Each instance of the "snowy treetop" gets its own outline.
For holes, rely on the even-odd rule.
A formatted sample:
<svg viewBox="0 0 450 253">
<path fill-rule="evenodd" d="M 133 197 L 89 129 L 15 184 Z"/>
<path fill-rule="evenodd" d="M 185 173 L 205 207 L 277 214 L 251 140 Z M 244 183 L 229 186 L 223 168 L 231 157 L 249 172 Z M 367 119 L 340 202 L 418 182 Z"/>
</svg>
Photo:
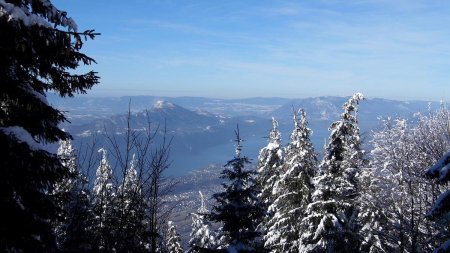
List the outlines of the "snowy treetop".
<svg viewBox="0 0 450 253">
<path fill-rule="evenodd" d="M 306 114 L 305 110 L 301 108 L 301 110 L 300 108 L 296 114 L 294 111 L 293 117 L 295 128 L 299 128 L 301 126 L 305 126 L 307 125 Z M 297 116 L 299 114 L 301 116 L 299 120 Z"/>
<path fill-rule="evenodd" d="M 102 149 L 101 147 L 98 151 L 98 153 L 101 153 L 102 155 L 102 160 L 107 160 L 106 156 L 107 158 L 107 151 L 106 149 L 102 147 Z"/>
<path fill-rule="evenodd" d="M 279 131 L 278 130 L 278 124 L 279 126 L 277 119 L 276 121 L 274 117 L 272 117 L 272 129 L 269 135 L 269 145 L 272 144 L 279 145 L 277 146 L 281 145 L 281 135 Z"/>
<path fill-rule="evenodd" d="M 200 190 L 199 193 L 201 200 L 201 205 L 199 209 L 198 210 L 199 213 L 202 214 L 206 214 L 208 211 L 206 207 L 205 200 L 204 196 Z"/>
<path fill-rule="evenodd" d="M 240 138 L 239 127 L 238 125 L 237 130 L 235 130 L 236 138 L 235 143 L 236 141 L 235 157 L 236 158 L 240 158 L 241 153 L 242 149 L 242 147 L 241 142 L 244 141 Z"/>
<path fill-rule="evenodd" d="M 353 113 L 351 112 L 357 113 L 357 105 L 358 105 L 360 101 L 365 99 L 364 95 L 361 93 L 356 93 L 343 105 L 344 111 L 344 112 L 342 115 L 343 119 L 352 121 L 356 121 L 356 117 L 350 114 Z"/>
</svg>

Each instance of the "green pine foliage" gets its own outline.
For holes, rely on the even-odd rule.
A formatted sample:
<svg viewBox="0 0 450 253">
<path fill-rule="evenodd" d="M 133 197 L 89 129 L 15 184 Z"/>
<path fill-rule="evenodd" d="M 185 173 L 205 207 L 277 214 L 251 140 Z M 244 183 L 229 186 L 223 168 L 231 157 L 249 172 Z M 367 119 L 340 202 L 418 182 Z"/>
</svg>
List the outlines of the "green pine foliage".
<svg viewBox="0 0 450 253">
<path fill-rule="evenodd" d="M 234 158 L 227 162 L 221 176 L 229 182 L 223 183 L 224 191 L 213 195 L 216 203 L 213 207 L 210 219 L 221 224 L 221 234 L 219 239 L 222 245 L 218 245 L 218 252 L 227 252 L 227 250 L 233 252 L 261 252 L 262 245 L 259 239 L 261 233 L 257 230 L 257 226 L 260 222 L 263 216 L 264 211 L 258 200 L 256 186 L 254 176 L 255 172 L 244 167 L 250 163 L 248 158 L 241 155 L 242 146 L 238 128 L 236 132 L 236 152 Z"/>
<path fill-rule="evenodd" d="M 3 215 L 0 219 L 0 252 L 51 252 L 56 250 L 57 246 L 52 225 L 56 223 L 61 211 L 54 200 L 52 194 L 55 183 L 68 175 L 69 171 L 61 163 L 57 156 L 46 151 L 41 147 L 39 143 L 51 143 L 71 137 L 57 126 L 67 119 L 64 114 L 47 103 L 46 92 L 54 92 L 61 96 L 72 96 L 77 93 L 84 93 L 98 82 L 98 76 L 92 71 L 85 74 L 73 74 L 73 70 L 81 64 L 86 65 L 93 63 L 93 59 L 80 52 L 84 35 L 92 39 L 95 35 L 91 30 L 80 34 L 75 23 L 65 12 L 58 10 L 49 0 L 25 1 L 5 0 L 0 2 L 0 143 L 0 152 L 2 156 L 0 160 L 1 175 L 0 182 L 0 211 Z"/>
</svg>

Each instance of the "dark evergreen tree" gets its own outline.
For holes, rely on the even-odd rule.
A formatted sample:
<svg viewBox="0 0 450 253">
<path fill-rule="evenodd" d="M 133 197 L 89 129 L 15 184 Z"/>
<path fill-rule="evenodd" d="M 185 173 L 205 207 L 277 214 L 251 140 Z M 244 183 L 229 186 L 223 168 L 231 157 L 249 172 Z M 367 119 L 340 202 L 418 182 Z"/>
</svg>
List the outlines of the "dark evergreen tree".
<svg viewBox="0 0 450 253">
<path fill-rule="evenodd" d="M 275 201 L 271 204 L 270 209 L 274 214 L 268 223 L 268 232 L 264 239 L 266 247 L 273 252 L 298 252 L 298 244 L 301 232 L 299 222 L 304 217 L 307 206 L 311 201 L 312 194 L 314 190 L 312 179 L 317 168 L 317 159 L 310 137 L 312 131 L 308 128 L 308 124 L 304 110 L 300 110 L 300 119 L 294 113 L 294 129 L 291 135 L 291 141 L 285 150 L 286 156 L 283 171 L 284 172 L 274 186 L 273 191 L 277 197 Z"/>
<path fill-rule="evenodd" d="M 91 229 L 91 223 L 93 219 L 91 211 L 90 192 L 83 185 L 77 185 L 75 189 L 79 190 L 77 195 L 70 195 L 72 196 L 64 225 L 65 232 L 64 235 L 59 242 L 60 249 L 65 252 L 81 253 L 86 252 L 92 252 L 93 246 L 93 235 Z"/>
<path fill-rule="evenodd" d="M 0 4 L 0 109 L 0 174 L 0 214 L 0 252 L 53 252 L 56 247 L 55 235 L 52 226 L 56 221 L 59 211 L 52 194 L 54 184 L 70 171 L 63 167 L 56 155 L 46 151 L 38 144 L 49 143 L 70 138 L 68 134 L 58 128 L 58 124 L 66 120 L 64 114 L 46 102 L 46 92 L 54 92 L 61 96 L 72 96 L 76 93 L 83 93 L 99 81 L 94 71 L 84 74 L 73 74 L 80 63 L 88 65 L 95 61 L 80 52 L 83 36 L 94 38 L 92 31 L 78 33 L 76 24 L 66 13 L 55 8 L 49 0 L 2 0 Z"/>
<path fill-rule="evenodd" d="M 306 212 L 306 216 L 301 223 L 302 228 L 299 248 L 299 252 L 358 252 L 359 248 L 359 240 L 357 221 L 357 206 L 355 202 L 357 198 L 358 194 L 356 175 L 358 171 L 364 163 L 362 153 L 357 117 L 356 118 L 357 106 L 363 98 L 362 94 L 358 93 L 350 98 L 348 102 L 344 104 L 344 112 L 340 121 L 335 122 L 330 126 L 331 134 L 329 142 L 326 148 L 323 160 L 319 166 L 319 174 L 315 179 L 316 185 L 316 189 L 312 197 L 312 203 L 308 205 Z"/>
<path fill-rule="evenodd" d="M 254 176 L 255 172 L 251 170 L 247 170 L 245 166 L 250 163 L 249 159 L 241 154 L 242 147 L 239 132 L 239 128 L 237 128 L 236 135 L 236 152 L 234 158 L 227 162 L 221 176 L 230 182 L 223 184 L 225 191 L 220 193 L 214 194 L 213 196 L 217 203 L 213 207 L 210 217 L 212 221 L 221 223 L 221 237 L 219 240 L 224 244 L 219 246 L 216 252 L 262 252 L 262 247 L 260 239 L 260 234 L 257 230 L 257 226 L 263 217 L 264 211 L 257 197 L 257 194 Z"/>
</svg>

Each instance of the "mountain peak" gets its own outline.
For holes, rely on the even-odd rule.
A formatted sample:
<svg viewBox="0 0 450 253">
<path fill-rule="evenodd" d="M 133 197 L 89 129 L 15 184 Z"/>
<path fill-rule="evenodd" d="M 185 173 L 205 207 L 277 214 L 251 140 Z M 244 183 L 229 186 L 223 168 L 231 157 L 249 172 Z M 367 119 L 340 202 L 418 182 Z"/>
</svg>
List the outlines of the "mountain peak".
<svg viewBox="0 0 450 253">
<path fill-rule="evenodd" d="M 171 109 L 175 108 L 175 105 L 167 101 L 161 100 L 157 100 L 159 101 L 156 101 L 153 107 L 156 109 Z"/>
</svg>

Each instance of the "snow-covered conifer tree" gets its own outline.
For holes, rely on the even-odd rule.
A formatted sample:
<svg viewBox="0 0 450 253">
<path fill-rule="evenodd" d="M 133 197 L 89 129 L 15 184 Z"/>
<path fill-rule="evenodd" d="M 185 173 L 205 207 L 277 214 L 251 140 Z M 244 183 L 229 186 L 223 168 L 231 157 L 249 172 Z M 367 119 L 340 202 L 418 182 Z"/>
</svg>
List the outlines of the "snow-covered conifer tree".
<svg viewBox="0 0 450 253">
<path fill-rule="evenodd" d="M 264 239 L 266 248 L 273 252 L 298 252 L 298 243 L 301 232 L 298 221 L 304 217 L 307 205 L 311 202 L 311 195 L 314 190 L 312 181 L 317 165 L 317 158 L 312 144 L 310 138 L 311 131 L 308 127 L 308 124 L 304 110 L 300 110 L 300 120 L 294 113 L 294 129 L 291 135 L 291 141 L 286 149 L 286 162 L 283 169 L 284 173 L 276 183 L 273 190 L 274 194 L 277 198 L 271 205 L 269 210 L 274 213 L 273 217 L 268 221 L 268 232 Z"/>
<path fill-rule="evenodd" d="M 1 0 L 0 5 L 0 152 L 1 156 L 0 163 L 1 172 L 0 183 L 0 252 L 53 252 L 57 248 L 53 225 L 58 220 L 60 210 L 53 198 L 53 186 L 70 172 L 61 164 L 56 154 L 50 153 L 41 145 L 69 139 L 70 135 L 59 128 L 59 124 L 66 121 L 66 116 L 47 102 L 46 93 L 54 93 L 63 97 L 85 92 L 98 82 L 98 77 L 94 71 L 85 74 L 74 71 L 80 64 L 89 65 L 95 61 L 81 52 L 84 36 L 93 38 L 94 34 L 90 31 L 79 33 L 75 21 L 64 11 L 59 10 L 48 0 L 25 0 L 21 1 Z"/>
<path fill-rule="evenodd" d="M 74 149 L 71 141 L 69 140 L 64 140 L 59 142 L 60 145 L 57 152 L 58 156 L 61 160 L 62 165 L 69 169 L 69 171 L 73 173 L 78 172 L 77 161 L 75 149 Z"/>
<path fill-rule="evenodd" d="M 112 201 L 112 197 L 115 195 L 114 190 L 112 170 L 111 166 L 109 164 L 107 157 L 107 149 L 102 148 L 97 152 L 101 153 L 102 157 L 99 165 L 96 172 L 96 178 L 94 183 L 93 192 L 93 196 L 94 204 L 100 204 L 100 207 L 107 207 Z M 107 210 L 102 210 L 105 211 Z"/>
<path fill-rule="evenodd" d="M 180 236 L 177 231 L 175 226 L 172 221 L 168 221 L 168 231 L 166 235 L 166 244 L 168 252 L 173 253 L 183 253 L 183 249 L 181 245 L 181 240 Z"/>
<path fill-rule="evenodd" d="M 325 154 L 323 159 L 319 166 L 319 175 L 315 177 L 315 191 L 312 197 L 312 203 L 308 205 L 306 212 L 306 216 L 301 223 L 301 236 L 299 248 L 299 252 L 357 252 L 359 249 L 359 237 L 357 229 L 357 207 L 355 201 L 357 199 L 358 193 L 356 178 L 356 174 L 364 163 L 357 118 L 357 107 L 359 103 L 363 98 L 362 94 L 356 93 L 344 105 L 344 112 L 341 117 L 341 120 L 335 122 L 330 126 L 331 134 L 329 141 L 326 147 Z"/>
<path fill-rule="evenodd" d="M 274 201 L 272 190 L 279 177 L 281 171 L 281 167 L 283 163 L 283 150 L 281 144 L 281 135 L 278 129 L 278 122 L 272 117 L 272 129 L 269 134 L 269 142 L 267 146 L 262 149 L 259 153 L 259 161 L 257 167 L 257 183 L 261 191 L 258 196 L 264 205 L 268 206 Z"/>
<path fill-rule="evenodd" d="M 91 240 L 89 228 L 89 223 L 91 220 L 90 214 L 91 208 L 89 200 L 89 192 L 86 188 L 87 184 L 87 178 L 79 171 L 77 161 L 76 153 L 70 140 L 60 141 L 60 146 L 58 149 L 58 155 L 64 167 L 68 168 L 70 174 L 65 177 L 60 181 L 55 184 L 54 190 L 54 194 L 63 212 L 60 221 L 56 225 L 56 233 L 60 250 L 67 252 L 85 252 L 91 249 L 90 240 Z"/>
<path fill-rule="evenodd" d="M 145 243 L 148 241 L 146 215 L 146 206 L 145 199 L 142 192 L 142 187 L 136 167 L 137 167 L 137 160 L 134 154 L 129 165 L 126 169 L 124 177 L 120 186 L 114 199 L 114 206 L 116 210 L 115 214 L 117 221 L 115 230 L 116 236 L 116 250 L 119 252 L 145 252 Z"/>
<path fill-rule="evenodd" d="M 94 235 L 95 250 L 102 252 L 111 252 L 114 248 L 115 243 L 109 243 L 109 240 L 113 240 L 113 235 L 116 231 L 113 229 L 115 224 L 114 218 L 116 217 L 114 209 L 115 209 L 114 203 L 116 195 L 114 189 L 112 169 L 107 158 L 107 149 L 102 148 L 97 152 L 101 153 L 102 158 L 96 172 L 96 178 L 94 184 L 92 195 L 93 214 L 94 216 L 92 231 Z"/>
<path fill-rule="evenodd" d="M 199 253 L 204 252 L 209 249 L 214 249 L 215 245 L 215 239 L 213 235 L 210 230 L 210 224 L 206 217 L 208 215 L 208 211 L 206 207 L 203 194 L 199 192 L 201 200 L 201 205 L 197 212 L 198 213 L 192 213 L 192 230 L 190 235 L 191 237 L 189 244 L 190 248 L 189 253 Z"/>
<path fill-rule="evenodd" d="M 283 162 L 283 149 L 281 143 L 281 135 L 278 129 L 278 122 L 272 117 L 272 128 L 269 134 L 269 142 L 267 146 L 260 150 L 259 155 L 259 161 L 257 167 L 257 175 L 256 180 L 258 188 L 261 192 L 257 195 L 266 211 L 266 214 L 262 221 L 259 225 L 259 229 L 263 235 L 266 233 L 268 220 L 273 216 L 273 213 L 269 211 L 269 206 L 272 204 L 276 197 L 273 191 L 275 184 L 279 179 L 281 173 Z"/>
<path fill-rule="evenodd" d="M 250 163 L 249 159 L 241 154 L 242 146 L 238 128 L 236 132 L 236 152 L 234 158 L 227 162 L 221 176 L 230 182 L 223 184 L 225 191 L 213 195 L 217 204 L 213 208 L 210 218 L 213 221 L 221 223 L 221 230 L 222 234 L 220 239 L 224 244 L 217 246 L 222 250 L 217 250 L 217 252 L 252 252 L 261 252 L 261 247 L 259 239 L 260 234 L 257 230 L 257 226 L 260 222 L 263 216 L 264 211 L 257 197 L 256 185 L 253 176 L 255 172 L 251 170 L 247 170 L 244 166 Z"/>
<path fill-rule="evenodd" d="M 141 188 L 138 181 L 138 177 L 136 168 L 136 164 L 137 160 L 134 154 L 131 160 L 129 167 L 126 169 L 124 179 L 123 177 L 123 182 L 119 187 L 118 191 L 118 195 L 123 195 L 125 206 L 128 207 L 131 203 L 132 205 L 131 200 L 134 196 L 135 195 L 140 194 L 142 189 Z"/>
<path fill-rule="evenodd" d="M 79 175 L 79 172 L 77 167 L 77 163 L 75 151 L 70 140 L 59 141 L 60 145 L 57 152 L 58 157 L 61 161 L 61 164 L 70 172 L 63 178 L 54 184 L 53 194 L 58 204 L 63 210 L 62 216 L 64 216 L 67 211 L 66 209 L 69 202 L 72 194 L 76 194 L 75 189 Z M 57 231 L 57 235 L 58 234 L 63 231 Z M 63 220 L 66 217 L 62 217 Z M 59 228 L 56 229 L 59 230 Z"/>
<path fill-rule="evenodd" d="M 388 240 L 382 235 L 386 234 L 388 219 L 383 211 L 383 206 L 379 200 L 385 198 L 384 194 L 386 194 L 379 186 L 381 185 L 380 180 L 384 180 L 377 175 L 377 170 L 370 167 L 362 169 L 359 177 L 360 189 L 360 195 L 358 201 L 359 207 L 358 220 L 361 240 L 360 251 L 362 253 L 386 253 L 394 251 Z"/>
</svg>

